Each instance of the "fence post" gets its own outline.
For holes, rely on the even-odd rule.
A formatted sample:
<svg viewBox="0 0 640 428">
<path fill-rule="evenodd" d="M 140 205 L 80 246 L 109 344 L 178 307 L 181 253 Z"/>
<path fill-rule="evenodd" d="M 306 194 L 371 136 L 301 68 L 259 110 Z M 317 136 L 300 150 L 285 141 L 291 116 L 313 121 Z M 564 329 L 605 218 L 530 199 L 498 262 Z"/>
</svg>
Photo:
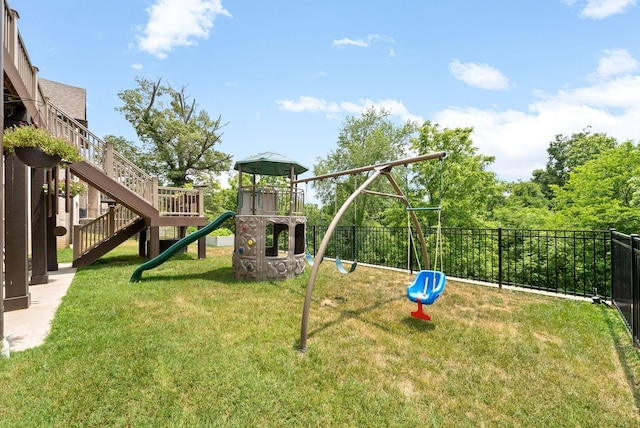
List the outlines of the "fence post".
<svg viewBox="0 0 640 428">
<path fill-rule="evenodd" d="M 313 237 L 312 242 L 313 254 L 315 257 L 316 251 L 316 227 L 315 225 L 313 226 L 312 239 Z"/>
<path fill-rule="evenodd" d="M 502 242 L 502 229 L 501 227 L 497 229 L 498 235 L 498 281 L 499 289 L 502 289 L 503 281 L 503 260 L 502 247 L 503 249 Z"/>
</svg>

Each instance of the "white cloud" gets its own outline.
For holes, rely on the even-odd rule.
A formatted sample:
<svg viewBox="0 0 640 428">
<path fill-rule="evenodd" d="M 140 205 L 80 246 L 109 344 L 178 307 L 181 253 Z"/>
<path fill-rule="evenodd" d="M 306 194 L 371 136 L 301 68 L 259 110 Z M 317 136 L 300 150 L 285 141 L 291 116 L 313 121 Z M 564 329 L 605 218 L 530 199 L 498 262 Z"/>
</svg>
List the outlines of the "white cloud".
<svg viewBox="0 0 640 428">
<path fill-rule="evenodd" d="M 334 45 L 332 46 L 346 46 L 348 45 L 362 47 L 368 47 L 368 43 L 361 39 L 354 40 L 354 39 L 347 38 L 344 38 L 340 39 L 334 39 L 332 44 Z"/>
<path fill-rule="evenodd" d="M 146 51 L 159 58 L 165 58 L 169 52 L 178 46 L 188 46 L 194 44 L 194 39 L 206 39 L 217 15 L 231 16 L 229 12 L 223 8 L 221 0 L 156 0 L 154 4 L 147 9 L 149 19 L 141 35 L 137 36 L 138 46 L 141 50 Z"/>
<path fill-rule="evenodd" d="M 616 14 L 624 13 L 631 7 L 636 6 L 636 0 L 583 0 L 578 3 L 582 9 L 580 17 L 594 19 L 603 19 Z M 579 2 L 575 0 L 565 0 L 563 1 L 571 6 Z"/>
<path fill-rule="evenodd" d="M 581 16 L 586 18 L 597 19 L 602 19 L 615 14 L 624 13 L 630 6 L 635 6 L 636 2 L 635 0 L 589 0 L 582 12 Z"/>
<path fill-rule="evenodd" d="M 607 78 L 615 75 L 634 72 L 638 69 L 638 61 L 631 56 L 627 50 L 623 49 L 617 49 L 615 50 L 605 50 L 605 56 L 600 59 L 596 72 L 590 75 L 591 80 L 595 80 L 601 78 Z"/>
<path fill-rule="evenodd" d="M 145 67 L 143 65 L 139 63 L 136 63 L 131 66 L 134 70 L 141 70 Z"/>
<path fill-rule="evenodd" d="M 450 70 L 456 78 L 472 86 L 478 87 L 482 89 L 494 90 L 505 89 L 509 88 L 509 80 L 498 70 L 485 63 L 480 64 L 474 63 L 462 63 L 458 60 L 454 60 L 449 65 Z"/>
<path fill-rule="evenodd" d="M 280 110 L 295 112 L 323 112 L 331 114 L 339 113 L 340 107 L 335 103 L 330 103 L 324 100 L 311 96 L 300 96 L 297 101 L 293 100 L 276 100 L 275 102 L 280 106 Z"/>
<path fill-rule="evenodd" d="M 527 112 L 508 110 L 481 110 L 471 107 L 447 108 L 435 114 L 432 120 L 443 128 L 474 127 L 472 138 L 481 153 L 495 156 L 496 160 L 491 169 L 505 180 L 529 179 L 534 168 L 543 168 L 547 160 L 546 150 L 557 134 L 568 136 L 591 125 L 592 132 L 603 132 L 619 141 L 632 140 L 636 141 L 640 135 L 640 75 L 622 74 L 612 78 L 610 73 L 602 72 L 603 78 L 587 86 L 561 90 L 554 94 L 535 91 Z M 628 65 L 624 67 L 614 67 L 611 69 L 630 71 Z M 611 56 L 611 51 L 606 51 L 601 63 Z M 633 64 L 633 58 L 629 58 L 624 64 Z"/>
<path fill-rule="evenodd" d="M 390 36 L 375 34 L 371 34 L 367 36 L 366 40 L 361 38 L 357 39 L 346 38 L 338 39 L 334 39 L 332 43 L 334 47 L 335 46 L 346 46 L 369 47 L 372 43 L 381 42 L 390 43 L 394 43 L 394 39 Z"/>
<path fill-rule="evenodd" d="M 608 50 L 603 53 L 597 72 L 590 75 L 595 78 L 587 85 L 550 93 L 537 90 L 532 92 L 532 99 L 526 111 L 494 108 L 484 110 L 469 106 L 443 108 L 428 119 L 440 125 L 440 129 L 473 127 L 472 139 L 481 154 L 495 156 L 496 160 L 489 168 L 505 180 L 530 179 L 532 170 L 545 167 L 548 155 L 546 150 L 557 134 L 569 136 L 590 126 L 592 132 L 603 132 L 621 142 L 628 140 L 638 141 L 640 137 L 640 74 L 631 74 L 639 68 L 634 58 L 624 51 Z M 276 101 L 282 110 L 297 112 L 308 111 L 325 113 L 328 118 L 337 118 L 341 115 L 357 115 L 370 106 L 384 108 L 402 121 L 411 120 L 422 124 L 423 118 L 410 112 L 401 101 L 390 99 L 374 101 L 365 98 L 354 101 L 329 102 L 310 96 L 292 100 Z"/>
<path fill-rule="evenodd" d="M 324 112 L 329 119 L 340 119 L 340 114 L 351 115 L 357 115 L 369 108 L 373 107 L 379 110 L 383 109 L 388 112 L 392 116 L 398 117 L 401 121 L 413 121 L 421 123 L 425 120 L 421 117 L 410 113 L 401 101 L 386 99 L 375 101 L 368 99 L 360 99 L 356 102 L 345 101 L 339 102 L 331 102 L 311 96 L 301 96 L 296 100 L 275 100 L 281 110 L 299 113 L 300 112 Z"/>
</svg>

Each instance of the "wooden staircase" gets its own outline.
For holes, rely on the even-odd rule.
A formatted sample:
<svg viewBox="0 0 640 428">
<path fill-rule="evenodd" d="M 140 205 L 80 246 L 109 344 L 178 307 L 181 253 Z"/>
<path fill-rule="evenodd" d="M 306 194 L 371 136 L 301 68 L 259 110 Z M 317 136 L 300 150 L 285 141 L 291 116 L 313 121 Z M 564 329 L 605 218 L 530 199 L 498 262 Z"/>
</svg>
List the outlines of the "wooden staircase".
<svg viewBox="0 0 640 428">
<path fill-rule="evenodd" d="M 158 227 L 163 226 L 203 226 L 207 223 L 204 216 L 203 193 L 202 189 L 187 189 L 158 186 L 157 178 L 151 176 L 114 150 L 112 144 L 104 141 L 93 134 L 81 124 L 52 103 L 46 102 L 46 117 L 47 127 L 54 135 L 65 138 L 79 148 L 84 160 L 68 165 L 71 173 L 116 201 L 117 205 L 107 213 L 84 225 L 74 226 L 74 258 L 73 265 L 77 267 L 89 265 L 137 233 L 149 228 L 151 238 L 149 256 L 154 257 L 159 251 L 159 240 Z"/>
<path fill-rule="evenodd" d="M 4 15 L 3 64 L 5 93 L 4 102 L 15 106 L 16 118 L 21 117 L 51 131 L 54 135 L 63 137 L 78 147 L 84 160 L 70 165 L 68 170 L 88 184 L 113 199 L 117 204 L 113 210 L 87 224 L 74 227 L 74 266 L 89 264 L 138 232 L 149 237 L 149 248 L 145 255 L 153 257 L 159 253 L 160 226 L 206 226 L 202 189 L 184 189 L 159 186 L 157 178 L 149 175 L 113 149 L 113 145 L 95 136 L 81 123 L 51 102 L 44 94 L 38 76 L 38 68 L 31 63 L 26 46 L 18 30 L 18 13 L 9 7 L 5 1 Z M 204 257 L 204 241 L 199 243 L 199 256 Z"/>
<path fill-rule="evenodd" d="M 102 256 L 138 233 L 145 229 L 145 219 L 121 205 L 112 208 L 106 213 L 87 224 L 82 226 L 78 226 L 74 228 L 74 243 L 73 266 L 77 267 L 90 265 Z"/>
</svg>

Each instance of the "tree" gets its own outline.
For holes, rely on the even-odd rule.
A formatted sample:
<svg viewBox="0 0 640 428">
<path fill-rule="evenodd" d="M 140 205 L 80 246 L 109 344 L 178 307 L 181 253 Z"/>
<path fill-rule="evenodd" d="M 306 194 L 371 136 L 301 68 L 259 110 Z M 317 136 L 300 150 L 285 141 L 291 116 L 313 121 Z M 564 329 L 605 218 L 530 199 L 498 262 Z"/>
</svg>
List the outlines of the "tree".
<svg viewBox="0 0 640 428">
<path fill-rule="evenodd" d="M 413 165 L 412 190 L 412 206 L 433 206 L 440 205 L 442 209 L 442 224 L 451 227 L 482 227 L 487 225 L 494 207 L 501 202 L 502 188 L 494 173 L 486 170 L 495 157 L 479 154 L 471 138 L 472 128 L 440 129 L 439 125 L 426 121 L 420 129 L 418 137 L 412 141 L 412 146 L 418 155 L 446 150 L 447 156 L 442 162 L 442 174 L 436 161 L 421 162 Z M 428 226 L 434 226 L 437 220 L 436 213 L 420 216 L 426 219 Z"/>
<path fill-rule="evenodd" d="M 533 181 L 540 185 L 544 194 L 549 200 L 553 198 L 552 185 L 564 186 L 571 172 L 581 165 L 593 158 L 603 151 L 614 147 L 617 143 L 615 139 L 610 137 L 603 133 L 599 133 L 591 134 L 590 127 L 587 127 L 583 132 L 571 134 L 571 137 L 566 137 L 561 134 L 556 135 L 554 141 L 549 144 L 547 151 L 549 155 L 545 170 L 539 169 L 533 171 Z"/>
<path fill-rule="evenodd" d="M 549 202 L 546 198 L 539 183 L 532 181 L 519 181 L 504 184 L 506 196 L 504 200 L 504 204 L 496 207 L 493 213 L 495 222 L 501 227 L 521 229 L 541 229 L 545 227 L 551 214 L 549 207 Z"/>
<path fill-rule="evenodd" d="M 640 174 L 640 147 L 628 141 L 609 149 L 572 171 L 566 183 L 563 187 L 557 185 L 551 186 L 554 193 L 554 208 L 556 212 L 552 224 L 554 228 L 607 230 L 611 227 L 626 233 L 632 233 L 640 230 L 640 184 L 638 178 Z"/>
<path fill-rule="evenodd" d="M 160 78 L 156 83 L 143 78 L 135 78 L 138 88 L 121 91 L 117 94 L 124 104 L 117 108 L 133 126 L 143 145 L 143 153 L 150 160 L 145 165 L 145 170 L 155 174 L 172 185 L 180 187 L 195 181 L 207 180 L 207 175 L 215 175 L 230 168 L 231 156 L 215 150 L 215 145 L 221 142 L 220 129 L 227 124 L 222 124 L 220 116 L 213 121 L 205 110 L 199 110 L 195 99 L 191 100 L 184 87 L 177 91 L 169 85 L 163 85 Z"/>
<path fill-rule="evenodd" d="M 143 151 L 141 147 L 135 145 L 135 143 L 121 136 L 107 135 L 102 139 L 107 142 L 112 142 L 114 150 L 133 163 L 142 170 L 145 171 L 152 160 L 150 154 Z"/>
<path fill-rule="evenodd" d="M 380 163 L 406 157 L 406 151 L 410 138 L 416 129 L 416 124 L 409 122 L 402 125 L 396 125 L 390 120 L 388 112 L 371 107 L 362 113 L 361 117 L 348 117 L 343 124 L 337 143 L 337 149 L 329 153 L 327 157 L 318 161 L 314 168 L 314 175 L 320 175 Z M 350 176 L 344 176 L 333 179 L 312 182 L 317 196 L 324 207 L 333 208 L 333 213 L 373 172 L 367 172 Z M 366 224 L 379 224 L 384 221 L 384 209 L 391 202 L 386 198 L 364 194 L 357 198 L 350 215 L 345 213 L 344 223 L 361 225 Z M 393 193 L 386 179 L 375 180 L 368 189 Z M 403 168 L 394 168 L 394 176 Z"/>
</svg>

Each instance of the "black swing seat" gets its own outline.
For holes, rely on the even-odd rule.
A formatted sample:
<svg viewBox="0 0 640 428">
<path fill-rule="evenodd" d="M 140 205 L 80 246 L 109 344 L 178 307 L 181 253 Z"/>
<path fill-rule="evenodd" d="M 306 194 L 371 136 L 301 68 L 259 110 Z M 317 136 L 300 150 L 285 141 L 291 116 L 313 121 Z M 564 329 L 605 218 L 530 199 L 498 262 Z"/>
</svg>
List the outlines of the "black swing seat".
<svg viewBox="0 0 640 428">
<path fill-rule="evenodd" d="M 349 269 L 350 270 L 345 269 L 342 262 L 340 258 L 336 257 L 335 262 L 338 271 L 343 274 L 347 274 L 352 272 L 356 269 L 357 265 L 357 262 L 353 262 L 353 263 Z"/>
</svg>

